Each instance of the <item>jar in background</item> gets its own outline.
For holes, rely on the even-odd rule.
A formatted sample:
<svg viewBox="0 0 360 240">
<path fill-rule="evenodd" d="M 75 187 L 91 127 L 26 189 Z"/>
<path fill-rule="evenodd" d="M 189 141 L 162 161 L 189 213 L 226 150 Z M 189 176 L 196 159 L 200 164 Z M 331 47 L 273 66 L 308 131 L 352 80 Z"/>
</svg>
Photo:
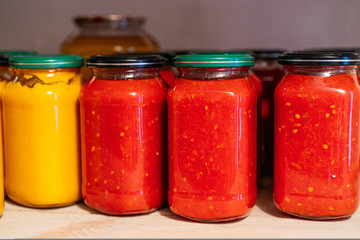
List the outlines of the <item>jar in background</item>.
<svg viewBox="0 0 360 240">
<path fill-rule="evenodd" d="M 168 195 L 170 208 L 174 213 L 193 220 L 213 222 L 227 221 L 247 216 L 250 210 L 255 203 L 257 193 L 256 180 L 256 155 L 257 95 L 256 90 L 249 77 L 249 67 L 253 65 L 253 57 L 245 54 L 221 53 L 201 54 L 181 55 L 174 58 L 174 64 L 177 68 L 179 73 L 178 78 L 168 93 L 169 169 L 169 190 Z"/>
<path fill-rule="evenodd" d="M 14 74 L 3 90 L 2 95 L 4 139 L 5 165 L 5 186 L 8 196 L 17 203 L 27 206 L 40 208 L 64 206 L 77 202 L 81 199 L 80 188 L 80 139 L 78 99 L 81 87 L 81 77 L 79 72 L 84 60 L 81 56 L 61 55 L 34 55 L 32 56 L 15 56 L 10 58 L 10 66 L 14 68 Z"/>
<path fill-rule="evenodd" d="M 273 176 L 274 133 L 274 95 L 275 87 L 282 77 L 284 73 L 282 68 L 277 59 L 279 55 L 286 51 L 282 49 L 254 49 L 249 51 L 255 56 L 255 64 L 252 70 L 261 81 L 263 88 L 261 99 L 261 125 L 262 133 L 257 133 L 262 135 L 263 142 L 258 147 L 261 152 L 261 161 L 259 165 L 259 169 L 264 176 Z"/>
<path fill-rule="evenodd" d="M 100 55 L 87 58 L 87 66 L 92 67 L 93 76 L 84 86 L 80 96 L 82 149 L 82 192 L 85 203 L 90 207 L 104 213 L 118 215 L 144 213 L 156 210 L 166 203 L 167 177 L 167 116 L 166 101 L 167 85 L 160 77 L 159 70 L 164 64 L 165 59 L 155 55 Z"/>
<path fill-rule="evenodd" d="M 142 28 L 145 22 L 145 18 L 139 16 L 123 15 L 117 15 L 112 15 L 79 16 L 74 19 L 77 28 L 63 43 L 61 47 L 61 53 L 70 54 L 75 54 L 87 58 L 93 55 L 104 54 L 124 53 L 129 52 L 156 52 L 159 48 L 157 42 Z M 89 79 L 91 74 L 90 69 L 85 68 L 81 71 L 85 80 Z"/>
<path fill-rule="evenodd" d="M 74 19 L 74 21 L 77 27 L 76 31 L 69 36 L 64 42 L 61 47 L 61 53 L 80 55 L 87 58 L 93 55 L 133 52 L 153 52 L 158 51 L 158 46 L 156 42 L 149 34 L 144 31 L 143 26 L 145 22 L 144 18 L 139 16 L 121 15 L 101 15 L 97 16 L 79 16 Z"/>
<path fill-rule="evenodd" d="M 283 212 L 304 218 L 319 219 L 333 219 L 351 216 L 357 209 L 359 200 L 359 117 L 360 91 L 357 76 L 357 67 L 360 63 L 360 55 L 356 53 L 326 52 L 294 52 L 279 56 L 279 63 L 285 66 L 285 75 L 276 88 L 275 92 L 274 185 L 274 200 L 277 207 Z"/>
</svg>

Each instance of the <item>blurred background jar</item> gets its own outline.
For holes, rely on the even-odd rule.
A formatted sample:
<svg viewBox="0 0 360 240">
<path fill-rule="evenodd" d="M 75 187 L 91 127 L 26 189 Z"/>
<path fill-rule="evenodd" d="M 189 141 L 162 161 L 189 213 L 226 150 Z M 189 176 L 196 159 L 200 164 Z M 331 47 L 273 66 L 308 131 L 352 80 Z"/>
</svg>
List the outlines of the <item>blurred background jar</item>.
<svg viewBox="0 0 360 240">
<path fill-rule="evenodd" d="M 259 163 L 259 169 L 262 176 L 273 176 L 274 134 L 274 92 L 278 82 L 279 82 L 284 74 L 282 67 L 278 63 L 278 56 L 287 50 L 281 49 L 252 49 L 248 50 L 255 58 L 255 64 L 252 70 L 260 80 L 263 86 L 261 100 L 261 126 L 262 132 L 258 134 L 262 134 L 263 144 L 258 146 L 261 150 L 261 163 Z"/>
<path fill-rule="evenodd" d="M 85 58 L 87 58 L 93 55 L 104 54 L 124 53 L 131 52 L 155 52 L 159 50 L 158 43 L 142 28 L 145 22 L 145 18 L 140 16 L 121 15 L 117 15 L 84 16 L 80 16 L 73 18 L 77 28 L 64 42 L 61 47 L 61 53 L 79 55 Z M 83 77 L 83 81 L 86 81 L 91 75 L 90 69 L 84 67 L 82 71 Z"/>
<path fill-rule="evenodd" d="M 140 16 L 120 15 L 115 14 L 111 15 L 87 16 L 80 16 L 73 18 L 77 28 L 63 43 L 61 47 L 61 53 L 79 55 L 85 58 L 87 58 L 93 55 L 134 52 L 156 52 L 159 48 L 157 42 L 142 28 L 145 22 L 145 18 Z M 82 71 L 84 81 L 90 78 L 91 73 L 90 69 L 84 67 Z"/>
</svg>

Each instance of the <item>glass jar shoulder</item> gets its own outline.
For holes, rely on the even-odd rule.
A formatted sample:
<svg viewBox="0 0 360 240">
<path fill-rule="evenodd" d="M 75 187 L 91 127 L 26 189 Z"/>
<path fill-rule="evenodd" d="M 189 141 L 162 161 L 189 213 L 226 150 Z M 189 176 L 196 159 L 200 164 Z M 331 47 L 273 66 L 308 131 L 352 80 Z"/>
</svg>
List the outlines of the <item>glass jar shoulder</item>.
<svg viewBox="0 0 360 240">
<path fill-rule="evenodd" d="M 77 71 L 73 72 L 69 72 L 55 73 L 33 73 L 29 74 L 14 75 L 10 81 L 6 83 L 3 89 L 2 94 L 3 99 L 27 99 L 26 103 L 39 100 L 44 101 L 64 101 L 68 100 L 72 101 L 78 99 L 81 87 L 81 76 L 76 72 Z"/>
<path fill-rule="evenodd" d="M 168 93 L 168 98 L 176 97 L 181 98 L 181 96 L 185 98 L 191 98 L 191 94 L 198 93 L 196 94 L 213 95 L 214 97 L 214 94 L 232 99 L 237 98 L 243 96 L 247 96 L 254 97 L 256 94 L 256 90 L 249 78 L 243 78 L 224 80 L 191 80 L 180 78 L 175 81 L 175 83 L 170 89 Z"/>
<path fill-rule="evenodd" d="M 151 99 L 155 101 L 163 101 L 166 95 L 167 90 L 167 86 L 164 81 L 160 78 L 145 79 L 129 80 L 105 80 L 93 78 L 85 84 L 81 92 L 80 98 L 84 101 L 111 102 L 115 103 L 119 102 L 128 101 L 136 101 L 140 98 L 147 98 Z"/>
<path fill-rule="evenodd" d="M 32 88 L 26 86 L 22 86 L 16 83 L 8 82 L 4 88 L 1 96 L 4 104 L 15 104 L 17 102 L 23 105 L 32 105 L 36 106 L 56 104 L 64 103 L 65 104 L 75 104 L 78 100 L 81 87 L 79 86 L 71 86 L 39 85 Z"/>
<path fill-rule="evenodd" d="M 291 73 L 286 73 L 282 79 L 277 86 L 275 91 L 275 95 L 291 95 L 292 93 L 296 93 L 301 92 L 305 94 L 317 93 L 321 93 L 326 94 L 327 92 L 331 93 L 332 92 L 337 93 L 337 95 L 345 95 L 349 93 L 353 94 L 358 95 L 360 90 L 359 85 L 356 74 L 352 73 L 345 73 L 333 75 L 329 74 L 315 75 L 310 75 Z"/>
</svg>

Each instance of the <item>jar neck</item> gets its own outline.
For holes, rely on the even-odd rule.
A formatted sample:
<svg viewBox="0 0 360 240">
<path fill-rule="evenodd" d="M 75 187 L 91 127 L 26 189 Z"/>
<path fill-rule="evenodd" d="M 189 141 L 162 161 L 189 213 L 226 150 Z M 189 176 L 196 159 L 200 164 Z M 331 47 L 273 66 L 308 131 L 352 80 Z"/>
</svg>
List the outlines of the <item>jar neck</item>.
<svg viewBox="0 0 360 240">
<path fill-rule="evenodd" d="M 86 24 L 78 25 L 79 33 L 80 35 L 85 36 L 110 36 L 115 35 L 117 36 L 122 35 L 127 36 L 125 35 L 131 36 L 144 34 L 144 31 L 142 27 L 142 24 L 137 23 L 125 25 L 126 26 L 115 24 L 108 24 L 110 23 L 103 24 L 99 23 L 101 24 Z"/>
<path fill-rule="evenodd" d="M 177 68 L 178 72 L 178 78 L 180 78 L 192 80 L 224 80 L 231 79 L 244 78 L 249 76 L 249 67 L 179 67 Z"/>
<path fill-rule="evenodd" d="M 94 78 L 98 80 L 129 80 L 150 79 L 157 78 L 160 76 L 159 73 L 159 68 L 103 68 L 91 67 L 92 73 L 92 77 L 90 78 Z"/>
<path fill-rule="evenodd" d="M 312 66 L 288 65 L 284 65 L 283 67 L 286 73 L 299 74 L 304 75 L 325 76 L 344 74 L 357 74 L 357 72 L 358 66 L 354 65 L 345 65 L 347 66 L 340 65 L 332 66 L 320 65 Z"/>
</svg>

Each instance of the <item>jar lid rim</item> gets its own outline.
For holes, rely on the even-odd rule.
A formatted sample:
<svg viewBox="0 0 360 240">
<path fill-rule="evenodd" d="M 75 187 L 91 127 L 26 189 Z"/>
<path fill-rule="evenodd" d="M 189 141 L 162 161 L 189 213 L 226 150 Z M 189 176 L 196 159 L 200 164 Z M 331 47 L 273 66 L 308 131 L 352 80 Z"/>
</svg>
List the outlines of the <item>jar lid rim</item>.
<svg viewBox="0 0 360 240">
<path fill-rule="evenodd" d="M 107 55 L 98 55 L 90 56 L 86 61 L 86 65 L 95 67 L 114 68 L 120 67 L 121 68 L 150 68 L 155 67 L 155 68 L 164 66 L 166 59 L 160 55 L 152 54 L 111 54 Z"/>
<path fill-rule="evenodd" d="M 59 68 L 82 67 L 84 64 L 84 58 L 80 56 L 76 55 L 54 54 L 44 54 L 40 55 L 33 55 L 11 56 L 10 59 L 10 66 L 18 68 L 35 68 L 33 69 L 42 68 Z"/>
<path fill-rule="evenodd" d="M 254 66 L 254 57 L 248 54 L 240 52 L 199 52 L 197 53 L 193 53 L 185 55 L 179 55 L 174 58 L 173 61 L 174 66 L 179 67 L 239 67 Z"/>
<path fill-rule="evenodd" d="M 295 52 L 288 52 L 283 54 L 279 56 L 278 60 L 280 64 L 285 65 L 360 65 L 360 53 L 356 52 L 342 51 L 297 51 Z"/>
</svg>

